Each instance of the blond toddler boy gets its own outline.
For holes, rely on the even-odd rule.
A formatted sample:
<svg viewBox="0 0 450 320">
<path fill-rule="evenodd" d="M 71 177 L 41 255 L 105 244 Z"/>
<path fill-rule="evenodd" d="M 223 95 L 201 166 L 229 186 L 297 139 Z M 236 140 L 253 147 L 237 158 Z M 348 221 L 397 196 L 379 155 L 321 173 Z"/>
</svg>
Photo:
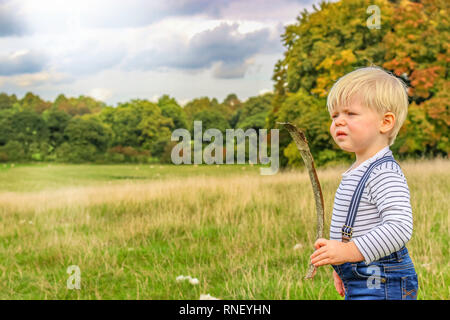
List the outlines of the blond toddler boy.
<svg viewBox="0 0 450 320">
<path fill-rule="evenodd" d="M 355 153 L 356 162 L 344 173 L 335 195 L 330 231 L 330 240 L 318 239 L 315 244 L 316 251 L 311 255 L 311 263 L 317 267 L 332 264 L 334 284 L 339 294 L 347 299 L 416 299 L 418 287 L 417 275 L 405 245 L 412 237 L 413 223 L 408 184 L 399 165 L 395 160 L 390 149 L 406 117 L 408 106 L 407 86 L 398 78 L 381 68 L 372 66 L 358 69 L 343 76 L 332 86 L 327 99 L 327 106 L 332 119 L 330 132 L 337 145 L 345 151 Z"/>
</svg>

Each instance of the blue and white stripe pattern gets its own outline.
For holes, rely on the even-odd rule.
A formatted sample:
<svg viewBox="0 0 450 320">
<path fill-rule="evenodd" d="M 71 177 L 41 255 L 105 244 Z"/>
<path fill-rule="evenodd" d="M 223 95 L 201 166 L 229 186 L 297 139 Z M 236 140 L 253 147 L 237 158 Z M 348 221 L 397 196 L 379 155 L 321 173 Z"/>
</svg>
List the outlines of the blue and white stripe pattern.
<svg viewBox="0 0 450 320">
<path fill-rule="evenodd" d="M 406 180 L 399 165 L 394 160 L 375 165 L 366 182 L 359 204 L 352 232 L 352 239 L 364 257 L 367 264 L 401 249 L 412 236 L 413 224 L 409 190 Z M 388 145 L 356 168 L 342 174 L 343 178 L 336 192 L 330 229 L 330 240 L 342 240 L 341 227 L 345 224 L 351 201 L 359 182 L 371 164 L 384 157 L 393 157 Z"/>
<path fill-rule="evenodd" d="M 352 198 L 347 216 L 346 221 L 342 228 L 342 241 L 346 242 L 350 240 L 357 212 L 363 191 L 365 186 L 372 171 L 376 166 L 380 165 L 384 162 L 392 161 L 396 162 L 392 156 L 385 156 L 371 163 L 366 171 L 358 183 Z"/>
</svg>

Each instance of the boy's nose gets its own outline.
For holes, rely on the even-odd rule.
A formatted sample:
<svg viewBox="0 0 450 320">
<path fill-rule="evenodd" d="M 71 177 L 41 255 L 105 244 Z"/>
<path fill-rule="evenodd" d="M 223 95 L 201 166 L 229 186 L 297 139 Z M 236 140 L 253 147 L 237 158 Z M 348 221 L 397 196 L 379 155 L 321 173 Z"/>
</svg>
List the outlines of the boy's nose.
<svg viewBox="0 0 450 320">
<path fill-rule="evenodd" d="M 337 126 L 346 124 L 345 123 L 344 118 L 340 116 L 337 116 L 335 119 L 335 125 Z"/>
</svg>

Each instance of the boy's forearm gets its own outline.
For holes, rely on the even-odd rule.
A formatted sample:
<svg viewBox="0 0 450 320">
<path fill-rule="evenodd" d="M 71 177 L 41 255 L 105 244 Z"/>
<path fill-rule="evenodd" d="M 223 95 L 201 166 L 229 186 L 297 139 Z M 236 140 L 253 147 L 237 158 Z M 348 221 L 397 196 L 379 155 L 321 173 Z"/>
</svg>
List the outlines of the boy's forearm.
<svg viewBox="0 0 450 320">
<path fill-rule="evenodd" d="M 359 262 L 364 261 L 364 257 L 359 250 L 356 245 L 353 241 L 351 241 L 344 244 L 345 245 L 346 257 L 349 263 L 350 262 Z"/>
<path fill-rule="evenodd" d="M 364 260 L 364 256 L 363 256 L 354 242 L 350 242 L 346 243 L 336 240 L 328 240 L 321 238 L 315 242 L 314 246 L 316 249 L 312 255 L 310 256 L 311 262 L 315 267 L 317 267 L 328 264 L 334 264 L 339 265 L 348 262 L 359 262 Z"/>
</svg>

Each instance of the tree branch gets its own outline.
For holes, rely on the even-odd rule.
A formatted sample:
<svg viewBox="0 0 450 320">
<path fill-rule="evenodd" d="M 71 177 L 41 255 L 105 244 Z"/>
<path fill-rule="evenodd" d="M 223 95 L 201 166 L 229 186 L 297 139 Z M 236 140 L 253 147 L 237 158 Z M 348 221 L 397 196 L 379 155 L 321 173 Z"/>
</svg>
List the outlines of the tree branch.
<svg viewBox="0 0 450 320">
<path fill-rule="evenodd" d="M 324 202 L 320 184 L 315 168 L 313 158 L 311 153 L 305 136 L 303 132 L 289 122 L 282 123 L 277 121 L 277 124 L 283 125 L 288 131 L 296 144 L 308 171 L 314 195 L 316 209 L 317 219 L 316 240 L 323 237 L 324 221 Z M 316 272 L 316 268 L 310 263 L 308 272 L 304 279 L 313 279 Z"/>
</svg>

